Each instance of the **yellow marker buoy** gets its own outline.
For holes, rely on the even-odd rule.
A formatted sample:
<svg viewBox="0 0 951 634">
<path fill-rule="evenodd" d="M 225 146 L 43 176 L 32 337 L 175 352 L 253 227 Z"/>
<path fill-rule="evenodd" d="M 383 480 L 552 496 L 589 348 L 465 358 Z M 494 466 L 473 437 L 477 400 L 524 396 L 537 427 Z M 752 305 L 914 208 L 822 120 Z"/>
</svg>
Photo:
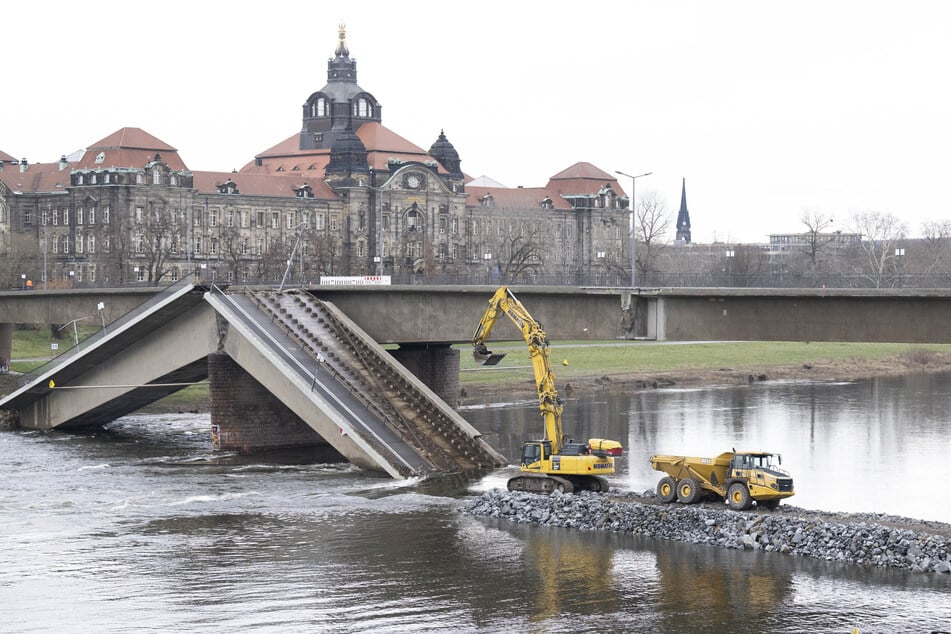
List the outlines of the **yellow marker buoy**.
<svg viewBox="0 0 951 634">
<path fill-rule="evenodd" d="M 563 367 L 568 365 L 568 361 L 569 360 L 565 359 L 562 362 Z"/>
<path fill-rule="evenodd" d="M 53 380 L 51 379 L 49 382 L 49 388 L 51 389 L 55 388 L 55 384 Z"/>
</svg>

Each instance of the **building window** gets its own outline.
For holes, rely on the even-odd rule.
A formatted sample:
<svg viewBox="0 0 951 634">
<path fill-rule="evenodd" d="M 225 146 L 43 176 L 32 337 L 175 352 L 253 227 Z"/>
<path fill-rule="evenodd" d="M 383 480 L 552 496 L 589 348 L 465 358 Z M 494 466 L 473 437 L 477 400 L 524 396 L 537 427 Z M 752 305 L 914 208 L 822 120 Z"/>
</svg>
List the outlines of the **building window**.
<svg viewBox="0 0 951 634">
<path fill-rule="evenodd" d="M 76 224 L 78 225 L 82 225 L 83 221 L 84 211 L 82 207 L 77 208 L 76 217 Z"/>
<path fill-rule="evenodd" d="M 171 266 L 170 273 L 171 281 L 178 281 L 180 278 L 179 272 L 179 268 L 177 266 L 173 266 L 172 268 Z"/>
<path fill-rule="evenodd" d="M 77 233 L 76 238 L 76 252 L 80 254 L 84 252 L 84 237 L 82 233 Z"/>
<path fill-rule="evenodd" d="M 256 243 L 256 247 L 255 254 L 261 256 L 259 255 L 263 255 L 264 249 L 264 243 L 263 239 L 258 239 Z"/>
<path fill-rule="evenodd" d="M 451 230 L 453 234 L 458 234 L 459 230 L 459 219 L 457 218 L 452 218 L 451 221 Z"/>
<path fill-rule="evenodd" d="M 315 230 L 324 230 L 324 222 L 325 218 L 323 213 L 315 213 Z"/>
<path fill-rule="evenodd" d="M 228 209 L 226 213 L 226 227 L 234 227 L 234 209 Z"/>
<path fill-rule="evenodd" d="M 58 254 L 59 250 L 59 241 L 58 239 L 55 235 L 52 240 L 52 253 L 57 254 Z"/>
<path fill-rule="evenodd" d="M 293 229 L 295 225 L 294 222 L 294 212 L 286 212 L 286 229 Z"/>
<path fill-rule="evenodd" d="M 329 221 L 329 229 L 332 231 L 337 231 L 339 227 L 339 214 L 335 213 L 331 213 Z"/>
<path fill-rule="evenodd" d="M 43 209 L 41 213 L 41 224 L 45 227 L 48 223 L 48 216 L 49 212 L 47 209 Z"/>
<path fill-rule="evenodd" d="M 77 282 L 82 282 L 83 276 L 83 270 L 85 267 L 81 264 L 76 267 L 76 268 L 74 277 Z"/>
<path fill-rule="evenodd" d="M 136 224 L 140 224 L 142 223 L 143 215 L 143 207 L 136 207 L 134 211 Z"/>
<path fill-rule="evenodd" d="M 200 254 L 201 252 L 201 237 L 195 237 L 194 242 L 193 249 L 193 253 L 196 254 Z"/>
<path fill-rule="evenodd" d="M 53 217 L 52 224 L 55 226 L 59 224 L 59 210 L 58 208 L 53 210 Z"/>
<path fill-rule="evenodd" d="M 170 174 L 170 185 L 174 186 L 177 185 L 177 178 L 174 174 Z"/>
<path fill-rule="evenodd" d="M 256 211 L 256 227 L 264 227 L 265 223 L 264 217 L 264 211 Z"/>
<path fill-rule="evenodd" d="M 69 214 L 68 207 L 63 210 L 63 214 L 62 218 L 63 222 L 63 225 L 69 225 Z"/>
<path fill-rule="evenodd" d="M 241 247 L 241 254 L 246 256 L 249 252 L 249 239 L 247 238 L 242 238 Z"/>
<path fill-rule="evenodd" d="M 382 214 L 382 226 L 384 231 L 389 230 L 391 223 L 391 214 Z"/>
<path fill-rule="evenodd" d="M 91 207 L 88 211 L 88 216 L 87 220 L 89 225 L 94 225 L 95 223 L 96 209 L 95 207 Z"/>
<path fill-rule="evenodd" d="M 136 275 L 136 279 L 139 283 L 145 281 L 145 267 L 141 266 L 135 268 Z"/>
<path fill-rule="evenodd" d="M 154 170 L 153 173 L 153 184 L 158 185 L 162 184 L 161 183 L 161 172 L 158 170 Z"/>
<path fill-rule="evenodd" d="M 144 174 L 140 172 L 136 174 L 136 184 L 144 184 Z"/>
<path fill-rule="evenodd" d="M 103 174 L 103 183 L 108 185 L 111 181 L 111 174 L 107 172 Z M 90 281 L 92 281 L 92 276 L 90 276 Z"/>
<path fill-rule="evenodd" d="M 241 211 L 241 227 L 246 229 L 249 225 L 249 213 L 246 211 Z"/>
<path fill-rule="evenodd" d="M 68 235 L 63 235 L 62 238 L 62 253 L 64 254 L 68 254 L 69 252 L 69 239 Z"/>
<path fill-rule="evenodd" d="M 107 253 L 111 251 L 111 244 L 110 237 L 108 236 L 104 236 L 103 241 L 103 251 Z"/>
<path fill-rule="evenodd" d="M 135 237 L 135 249 L 137 253 L 144 253 L 144 237 L 140 234 Z"/>
<path fill-rule="evenodd" d="M 193 227 L 202 227 L 202 213 L 201 209 L 195 209 L 193 212 Z"/>
<path fill-rule="evenodd" d="M 217 210 L 210 210 L 208 214 L 208 221 L 209 227 L 217 227 Z"/>
<path fill-rule="evenodd" d="M 365 241 L 361 240 L 357 242 L 357 256 L 362 258 L 366 256 L 365 247 Z"/>
<path fill-rule="evenodd" d="M 88 264 L 88 281 L 93 284 L 96 280 L 96 268 L 97 268 L 95 264 Z"/>
<path fill-rule="evenodd" d="M 110 208 L 108 205 L 104 208 L 103 213 L 103 223 L 105 224 L 109 224 L 110 222 Z"/>
<path fill-rule="evenodd" d="M 439 217 L 439 233 L 444 235 L 447 231 L 447 218 L 443 217 Z"/>
<path fill-rule="evenodd" d="M 407 230 L 412 231 L 417 230 L 418 218 L 418 212 L 414 206 L 406 215 L 406 223 Z"/>
<path fill-rule="evenodd" d="M 97 176 L 95 173 L 91 173 L 93 174 L 90 174 L 90 184 L 96 184 L 97 182 Z"/>
<path fill-rule="evenodd" d="M 96 239 L 95 235 L 89 235 L 87 242 L 87 250 L 89 254 L 95 253 L 95 247 Z"/>
<path fill-rule="evenodd" d="M 218 238 L 211 238 L 209 242 L 209 255 L 216 255 L 218 248 Z"/>
<path fill-rule="evenodd" d="M 278 229 L 279 225 L 279 212 L 271 212 L 271 229 Z"/>
<path fill-rule="evenodd" d="M 178 250 L 179 236 L 174 235 L 170 237 L 170 253 L 177 254 Z"/>
<path fill-rule="evenodd" d="M 365 229 L 366 215 L 364 211 L 360 211 L 358 215 L 358 229 L 361 230 Z"/>
</svg>

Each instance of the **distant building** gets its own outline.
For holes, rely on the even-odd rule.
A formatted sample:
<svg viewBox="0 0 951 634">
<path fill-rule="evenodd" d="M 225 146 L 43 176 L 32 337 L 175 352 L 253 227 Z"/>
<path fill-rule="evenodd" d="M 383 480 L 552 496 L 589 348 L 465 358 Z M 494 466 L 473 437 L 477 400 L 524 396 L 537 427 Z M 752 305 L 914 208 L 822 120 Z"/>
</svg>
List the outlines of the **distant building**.
<svg viewBox="0 0 951 634">
<path fill-rule="evenodd" d="M 320 276 L 384 273 L 404 282 L 418 275 L 445 282 L 508 281 L 551 283 L 622 283 L 629 265 L 626 215 L 630 201 L 611 174 L 581 161 L 552 176 L 544 186 L 507 188 L 485 176 L 473 180 L 463 172 L 459 153 L 441 130 L 428 151 L 383 126 L 380 102 L 357 83 L 357 70 L 341 26 L 334 56 L 328 61 L 326 85 L 305 98 L 299 130 L 256 156 L 239 170 L 231 172 L 196 171 L 189 168 L 177 149 L 140 128 L 124 127 L 90 145 L 76 157 L 62 157 L 57 163 L 31 163 L 0 152 L 0 249 L 17 257 L 6 273 L 62 285 L 146 283 L 166 285 L 197 266 L 204 277 L 227 282 L 279 281 L 295 242 L 301 242 L 290 271 L 292 280 L 316 282 Z"/>
</svg>

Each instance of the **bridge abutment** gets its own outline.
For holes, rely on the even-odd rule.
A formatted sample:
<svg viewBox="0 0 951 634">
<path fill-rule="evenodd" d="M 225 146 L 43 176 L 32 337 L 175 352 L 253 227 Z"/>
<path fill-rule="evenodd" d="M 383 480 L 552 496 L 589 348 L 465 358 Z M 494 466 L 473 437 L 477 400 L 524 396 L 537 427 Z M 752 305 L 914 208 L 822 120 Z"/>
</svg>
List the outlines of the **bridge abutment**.
<svg viewBox="0 0 951 634">
<path fill-rule="evenodd" d="M 275 449 L 310 447 L 325 447 L 332 450 L 323 438 L 226 354 L 213 354 L 208 356 L 208 365 L 211 399 L 211 417 L 215 449 L 245 453 Z"/>
<path fill-rule="evenodd" d="M 401 345 L 399 349 L 390 351 L 394 358 L 410 371 L 445 402 L 453 408 L 458 404 L 460 359 L 459 351 L 448 345 Z"/>
</svg>

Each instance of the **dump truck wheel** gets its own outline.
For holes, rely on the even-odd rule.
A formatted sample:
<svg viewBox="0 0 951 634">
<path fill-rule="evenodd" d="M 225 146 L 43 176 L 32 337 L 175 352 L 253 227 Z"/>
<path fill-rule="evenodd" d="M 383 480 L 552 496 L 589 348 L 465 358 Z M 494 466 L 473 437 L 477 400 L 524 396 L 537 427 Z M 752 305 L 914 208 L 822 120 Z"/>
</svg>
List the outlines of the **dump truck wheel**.
<svg viewBox="0 0 951 634">
<path fill-rule="evenodd" d="M 677 482 L 677 498 L 680 503 L 687 504 L 694 503 L 699 497 L 700 489 L 696 481 L 690 477 Z"/>
<path fill-rule="evenodd" d="M 751 503 L 751 499 L 749 491 L 747 487 L 744 483 L 739 482 L 732 484 L 728 491 L 727 500 L 728 506 L 735 510 L 744 510 L 750 507 Z"/>
<path fill-rule="evenodd" d="M 677 496 L 677 489 L 675 481 L 670 477 L 664 477 L 658 482 L 656 490 L 660 502 L 665 503 L 673 502 Z"/>
</svg>

